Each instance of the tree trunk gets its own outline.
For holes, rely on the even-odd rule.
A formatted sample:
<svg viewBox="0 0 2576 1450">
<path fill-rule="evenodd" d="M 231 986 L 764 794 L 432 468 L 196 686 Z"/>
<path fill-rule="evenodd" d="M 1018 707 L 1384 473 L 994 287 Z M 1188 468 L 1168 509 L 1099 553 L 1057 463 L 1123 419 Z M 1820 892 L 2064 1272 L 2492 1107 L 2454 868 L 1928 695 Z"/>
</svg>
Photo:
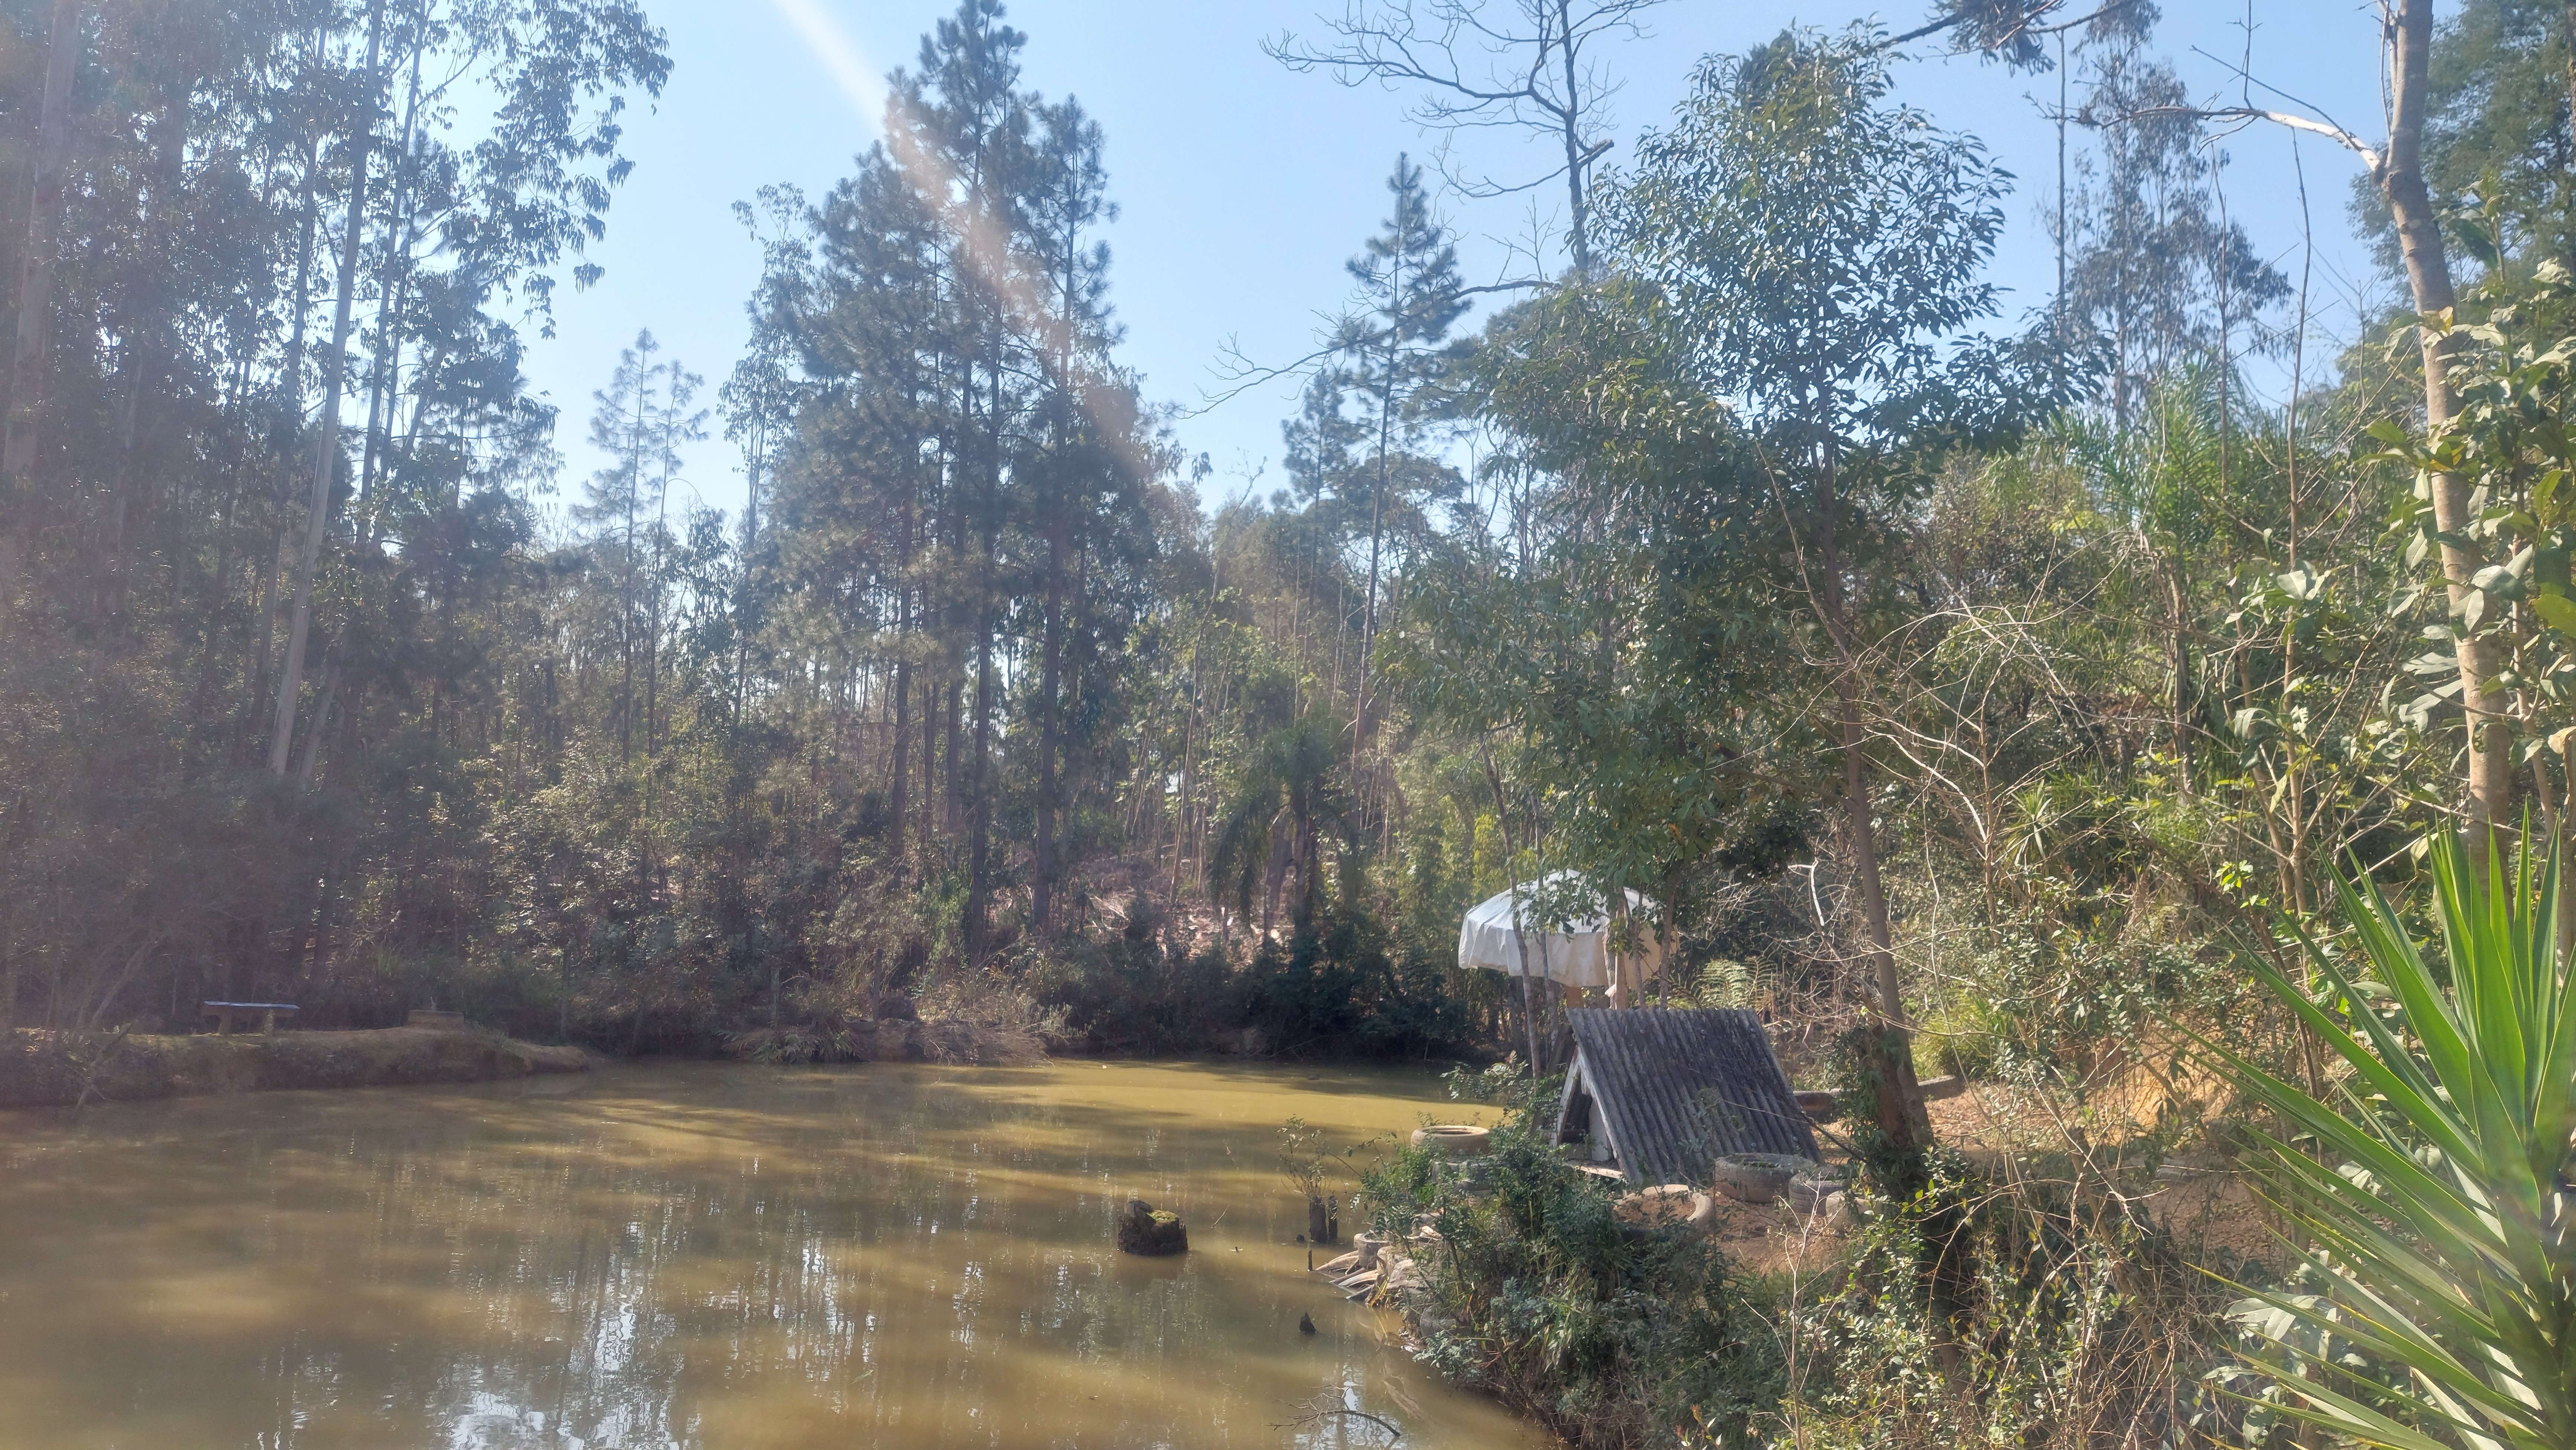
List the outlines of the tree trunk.
<svg viewBox="0 0 2576 1450">
<path fill-rule="evenodd" d="M 1844 821 L 1846 844 L 1853 858 L 1855 886 L 1861 899 L 1866 940 L 1864 954 L 1871 967 L 1875 990 L 1876 1021 L 1871 1054 L 1878 1081 L 1874 1122 L 1895 1154 L 1914 1156 L 1930 1145 L 1931 1133 L 1912 1062 L 1909 1025 L 1904 1009 L 1880 870 L 1868 785 L 1868 773 L 1857 684 L 1847 670 L 1837 685 L 1844 763 Z"/>
<path fill-rule="evenodd" d="M 907 858 L 907 833 L 909 813 L 912 653 L 919 631 L 913 591 L 916 513 L 909 498 L 901 512 L 899 535 L 900 583 L 897 594 L 897 650 L 891 679 L 895 722 L 891 779 L 891 852 L 899 873 L 908 877 L 903 865 Z"/>
<path fill-rule="evenodd" d="M 1041 713 L 1035 813 L 1031 924 L 1042 936 L 1050 928 L 1056 879 L 1057 789 L 1057 754 L 1061 746 L 1060 707 L 1063 619 L 1063 556 L 1065 552 L 1063 510 L 1060 500 L 1049 523 L 1048 555 L 1045 593 L 1041 672 L 1038 707 Z"/>
<path fill-rule="evenodd" d="M 2174 752 L 2177 790 L 2186 795 L 2191 791 L 2190 719 L 2193 697 L 2188 639 L 2189 609 L 2183 558 L 2178 550 L 2171 560 L 2167 573 L 2170 637 L 2168 642 L 2171 697 L 2170 741 Z"/>
<path fill-rule="evenodd" d="M 297 793 L 301 795 L 309 792 L 324 733 L 327 728 L 341 682 L 343 670 L 339 658 L 339 640 L 336 635 L 325 651 L 324 685 L 309 727 L 297 772 Z"/>
<path fill-rule="evenodd" d="M 2567 0 L 2563 7 L 2567 26 L 2561 38 L 2567 49 L 2566 76 L 2572 118 L 2576 118 L 2576 0 Z"/>
<path fill-rule="evenodd" d="M 1669 864 L 1663 874 L 1658 968 L 1660 1005 L 1669 1006 L 1672 999 L 1672 984 L 1679 967 L 1679 944 L 1678 921 L 1681 887 L 1681 864 Z"/>
<path fill-rule="evenodd" d="M 2394 86 L 2389 143 L 2378 179 L 2397 231 L 2416 312 L 2427 320 L 2450 311 L 2456 299 L 2437 216 L 2421 171 L 2421 146 L 2427 101 L 2429 57 L 2433 41 L 2432 0 L 2400 0 L 2391 33 L 2394 55 L 2390 71 Z M 2473 869 L 2483 878 L 2493 840 L 2512 829 L 2513 768 L 2510 724 L 2503 695 L 2494 682 L 2500 665 L 2494 642 L 2464 634 L 2455 645 L 2467 737 L 2464 824 Z M 2484 563 L 2478 549 L 2462 542 L 2475 522 L 2471 507 L 2472 480 L 2439 473 L 2430 480 L 2435 524 L 2444 539 L 2440 555 L 2450 604 L 2455 617 L 2478 591 L 2471 582 Z M 2442 431 L 2458 413 L 2458 395 L 2446 371 L 2460 335 L 2435 333 L 2429 325 L 2419 331 L 2428 434 Z"/>
<path fill-rule="evenodd" d="M 937 760 L 940 733 L 938 727 L 940 695 L 935 668 L 925 668 L 922 673 L 921 782 L 922 801 L 919 811 L 920 849 L 926 857 L 936 846 L 939 827 Z"/>
<path fill-rule="evenodd" d="M 989 617 L 979 624 L 974 701 L 974 740 L 970 784 L 972 794 L 969 851 L 969 882 L 963 931 L 969 961 L 980 966 L 984 954 L 990 890 L 991 751 L 995 677 L 992 655 L 993 625 Z"/>
<path fill-rule="evenodd" d="M 1584 104 L 1580 57 L 1569 6 L 1561 0 L 1554 9 L 1554 38 L 1563 72 L 1565 106 L 1561 112 L 1560 134 L 1563 148 L 1569 201 L 1569 253 L 1577 276 L 1589 276 L 1591 269 L 1589 242 L 1589 199 L 1586 186 L 1588 167 L 1596 152 L 1586 150 L 1581 141 L 1582 116 L 1591 108 Z M 1544 17 L 1541 30 L 1542 46 L 1549 38 Z"/>
<path fill-rule="evenodd" d="M 162 282 L 169 269 L 164 260 L 169 222 L 178 205 L 190 119 L 189 98 L 193 83 L 182 78 L 166 91 L 149 131 L 155 164 L 144 220 L 146 267 L 131 310 L 130 335 L 121 367 L 125 389 L 111 490 L 102 618 L 116 626 L 124 620 L 128 582 L 127 535 L 132 510 L 145 394 L 160 385 L 152 373 L 164 362 L 167 309 Z"/>
<path fill-rule="evenodd" d="M 280 384 L 275 434 L 282 452 L 289 452 L 284 442 L 301 424 L 301 372 L 308 334 L 313 264 L 318 230 L 319 125 L 307 130 L 302 163 L 299 234 L 290 336 L 278 374 Z M 292 469 L 283 467 L 277 480 L 274 538 L 266 555 L 255 622 L 258 633 L 257 669 L 253 675 L 254 686 L 240 723 L 245 741 L 258 739 L 254 732 L 257 710 L 271 695 L 275 643 L 275 594 L 279 572 L 283 568 L 293 488 Z M 324 34 L 317 28 L 305 63 L 308 75 L 319 63 Z"/>
<path fill-rule="evenodd" d="M 328 522 L 330 488 L 338 449 L 339 408 L 345 381 L 347 347 L 352 326 L 356 284 L 364 233 L 369 148 L 372 140 L 374 99 L 381 59 L 385 0 L 375 0 L 370 10 L 367 107 L 352 143 L 352 179 L 330 356 L 325 360 L 325 396 L 312 458 L 312 482 L 284 668 L 281 674 L 271 733 L 268 765 L 271 776 L 282 780 L 287 772 L 305 652 L 310 630 L 312 584 Z"/>
<path fill-rule="evenodd" d="M 143 392 L 141 369 L 146 365 L 142 334 L 149 328 L 138 316 L 120 351 L 118 386 L 122 395 L 118 405 L 114 445 L 108 483 L 107 521 L 88 565 L 90 599 L 86 601 L 93 624 L 109 629 L 122 611 L 124 549 L 140 434 Z"/>
<path fill-rule="evenodd" d="M 14 1028 L 17 1020 L 15 1012 L 22 974 L 22 962 L 12 947 L 6 919 L 0 919 L 0 1032 Z"/>
<path fill-rule="evenodd" d="M 199 658 L 187 716 L 187 777 L 193 781 L 204 746 L 206 710 L 215 684 L 216 665 L 229 603 L 229 582 L 236 540 L 235 511 L 238 504 L 242 471 L 236 458 L 234 467 L 227 470 L 227 491 L 216 522 L 217 557 L 200 610 L 201 630 Z"/>
<path fill-rule="evenodd" d="M 413 186 L 417 171 L 416 130 L 422 98 L 422 61 L 424 46 L 415 41 L 411 56 L 409 81 L 397 159 L 391 171 L 392 190 L 383 259 L 378 278 L 379 307 L 358 490 L 367 541 L 372 547 L 376 526 L 366 503 L 374 500 L 380 457 L 390 452 L 389 439 L 399 413 L 400 356 L 404 341 L 396 321 L 405 310 L 411 268 L 407 267 Z M 452 560 L 455 550 L 453 544 L 447 552 Z"/>
<path fill-rule="evenodd" d="M 998 684 L 993 656 L 997 628 L 992 571 L 999 567 L 1003 501 L 1002 484 L 1004 381 L 999 361 L 988 361 L 989 403 L 985 417 L 986 427 L 980 549 L 977 558 L 986 575 L 977 581 L 974 713 L 968 892 L 963 930 L 969 962 L 980 965 L 984 957 L 991 891 L 990 830 L 993 797 L 991 759 Z"/>
<path fill-rule="evenodd" d="M 756 610 L 753 573 L 758 543 L 761 470 L 768 453 L 766 423 L 755 425 L 754 444 L 747 468 L 743 540 L 738 557 L 737 590 L 734 605 L 736 649 L 732 696 L 732 717 L 739 729 L 747 708 L 747 686 L 750 642 Z M 896 834 L 900 845 L 900 814 L 898 810 Z"/>
<path fill-rule="evenodd" d="M 1381 395 L 1375 480 L 1372 494 L 1369 549 L 1362 636 L 1357 673 L 1352 759 L 1354 777 L 1359 776 L 1359 764 L 1369 744 L 1370 673 L 1377 622 L 1377 600 L 1381 562 L 1384 494 L 1387 488 L 1398 335 L 1403 310 L 1401 252 L 1394 260 L 1395 308 L 1399 322 L 1390 325 L 1385 385 Z M 1361 802 L 1366 805 L 1365 787 Z"/>
<path fill-rule="evenodd" d="M 911 727 L 910 666 L 908 658 L 899 655 L 892 673 L 891 688 L 893 696 L 894 724 L 892 748 L 890 797 L 890 844 L 892 857 L 899 863 L 906 857 Z M 899 628 L 898 639 L 905 637 Z"/>
<path fill-rule="evenodd" d="M 940 821 L 943 832 L 953 839 L 960 822 L 959 808 L 964 796 L 964 782 L 960 774 L 964 717 L 962 669 L 963 655 L 951 648 L 944 651 L 947 667 L 943 706 L 944 712 L 943 731 L 945 738 L 941 750 L 941 798 Z"/>
<path fill-rule="evenodd" d="M 1540 1043 L 1538 1034 L 1536 992 L 1527 974 L 1525 961 L 1524 972 L 1519 980 L 1529 1067 L 1534 1082 L 1544 1075 L 1540 1060 Z"/>
<path fill-rule="evenodd" d="M 5 423 L 0 423 L 0 507 L 16 514 L 0 532 L 0 631 L 7 629 L 23 557 L 33 549 L 36 503 L 31 480 L 41 421 L 45 360 L 50 337 L 53 284 L 61 219 L 65 208 L 65 172 L 69 155 L 70 101 L 76 78 L 82 16 L 81 0 L 54 0 L 19 281 Z"/>
<path fill-rule="evenodd" d="M 1261 922 L 1261 939 L 1267 940 L 1276 923 L 1278 907 L 1293 855 L 1293 832 L 1282 834 L 1274 820 L 1272 827 L 1272 842 L 1269 861 L 1266 866 L 1264 906 Z"/>
<path fill-rule="evenodd" d="M 1835 684 L 1844 768 L 1843 797 L 1845 837 L 1863 910 L 1864 952 L 1874 983 L 1874 1021 L 1868 1033 L 1864 1053 L 1875 1080 L 1874 1124 L 1883 1138 L 1886 1153 L 1902 1164 L 1917 1165 L 1933 1140 L 1911 1060 L 1909 1028 L 1904 1010 L 1879 865 L 1871 805 L 1861 697 L 1860 658 L 1847 622 L 1837 535 L 1835 451 L 1829 439 L 1821 450 L 1818 533 L 1823 578 L 1819 603 L 1829 637 L 1838 655 Z"/>
</svg>

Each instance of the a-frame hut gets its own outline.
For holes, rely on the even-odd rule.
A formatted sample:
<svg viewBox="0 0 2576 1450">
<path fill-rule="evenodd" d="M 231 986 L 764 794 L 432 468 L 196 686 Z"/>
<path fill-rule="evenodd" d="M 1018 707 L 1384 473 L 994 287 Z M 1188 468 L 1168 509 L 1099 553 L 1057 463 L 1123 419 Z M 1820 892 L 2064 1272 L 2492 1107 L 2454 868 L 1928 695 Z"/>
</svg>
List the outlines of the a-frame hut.
<svg viewBox="0 0 2576 1450">
<path fill-rule="evenodd" d="M 1756 1014 L 1743 1010 L 1575 1009 L 1567 1013 L 1577 1047 L 1560 1104 L 1555 1142 L 1580 1143 L 1590 1134 L 1606 1144 L 1613 1165 L 1632 1183 L 1708 1182 L 1714 1155 L 1755 1151 L 1816 1158 L 1814 1136 Z"/>
</svg>

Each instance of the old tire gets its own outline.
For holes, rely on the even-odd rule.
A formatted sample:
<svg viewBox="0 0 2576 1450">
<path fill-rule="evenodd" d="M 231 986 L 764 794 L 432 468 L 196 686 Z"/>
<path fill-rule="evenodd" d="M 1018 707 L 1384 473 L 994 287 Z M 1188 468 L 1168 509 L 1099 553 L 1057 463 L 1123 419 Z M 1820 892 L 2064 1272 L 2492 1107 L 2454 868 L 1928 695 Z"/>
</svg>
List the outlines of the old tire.
<svg viewBox="0 0 2576 1450">
<path fill-rule="evenodd" d="M 1802 1214 L 1814 1214 L 1823 1212 L 1828 1199 L 1846 1189 L 1846 1171 L 1838 1165 L 1825 1165 L 1802 1170 L 1793 1176 L 1786 1193 L 1791 1207 Z"/>
<path fill-rule="evenodd" d="M 1666 1184 L 1619 1197 L 1612 1206 L 1614 1218 L 1624 1230 L 1647 1231 L 1664 1228 L 1686 1228 L 1703 1233 L 1711 1231 L 1715 1215 L 1714 1202 L 1709 1195 L 1684 1184 Z"/>
<path fill-rule="evenodd" d="M 1813 1160 L 1790 1155 L 1762 1153 L 1721 1154 L 1712 1165 L 1711 1183 L 1714 1190 L 1740 1202 L 1766 1204 L 1790 1195 L 1792 1182 L 1801 1175 L 1819 1167 Z"/>
<path fill-rule="evenodd" d="M 1490 1129 L 1471 1125 L 1433 1124 L 1415 1130 L 1410 1137 L 1411 1145 L 1448 1157 L 1471 1157 L 1485 1154 L 1490 1148 Z"/>
</svg>

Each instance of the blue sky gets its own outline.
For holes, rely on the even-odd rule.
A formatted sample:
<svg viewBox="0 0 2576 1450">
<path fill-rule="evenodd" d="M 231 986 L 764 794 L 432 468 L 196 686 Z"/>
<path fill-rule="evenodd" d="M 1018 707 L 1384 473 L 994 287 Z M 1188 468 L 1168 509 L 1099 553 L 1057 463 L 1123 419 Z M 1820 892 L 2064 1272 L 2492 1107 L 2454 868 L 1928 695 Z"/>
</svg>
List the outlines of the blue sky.
<svg viewBox="0 0 2576 1450">
<path fill-rule="evenodd" d="M 1385 215 L 1384 182 L 1398 151 L 1424 155 L 1432 144 L 1404 119 L 1405 95 L 1288 72 L 1260 52 L 1265 36 L 1319 33 L 1316 11 L 1339 0 L 1012 0 L 1008 21 L 1026 33 L 1025 83 L 1050 96 L 1077 95 L 1104 127 L 1119 221 L 1108 231 L 1125 363 L 1142 371 L 1148 398 L 1195 408 L 1222 386 L 1215 368 L 1230 343 L 1256 361 L 1284 363 L 1302 355 L 1347 290 L 1342 265 Z M 730 214 L 762 184 L 788 181 L 819 197 L 875 137 L 882 74 L 913 59 L 921 33 L 949 6 L 928 0 L 659 0 L 676 67 L 660 102 L 631 115 L 626 149 L 637 165 L 592 256 L 608 269 L 598 286 L 558 297 L 556 336 L 530 343 L 529 376 L 560 407 L 567 494 L 597 464 L 584 441 L 591 398 L 640 327 L 716 387 L 741 349 L 758 251 Z M 2166 0 L 2156 39 L 2202 98 L 2234 105 L 2251 13 L 2251 73 L 2375 141 L 2381 129 L 2375 9 L 2338 0 Z M 2054 256 L 2039 216 L 2055 192 L 2056 132 L 2041 114 L 2058 82 L 1964 59 L 1922 58 L 1900 67 L 1901 95 L 1950 127 L 1978 134 L 2019 179 L 1994 271 L 2013 314 L 2044 305 L 2053 284 Z M 1619 80 L 1615 162 L 1684 95 L 1697 60 L 1764 41 L 1792 22 L 1835 28 L 1876 13 L 1894 28 L 1916 24 L 1927 5 L 1877 12 L 1766 0 L 1672 0 L 1650 14 L 1651 35 L 1603 53 Z M 2313 135 L 2297 142 L 2314 230 L 2314 326 L 2326 337 L 2349 335 L 2356 308 L 2389 299 L 2346 215 L 2357 160 Z M 2296 283 L 2303 235 L 2291 133 L 2261 125 L 2223 142 L 2230 211 Z M 1294 408 L 1295 382 L 1279 382 L 1173 424 L 1181 443 L 1217 468 L 1209 493 L 1233 495 L 1266 463 L 1263 492 L 1279 483 L 1279 421 Z M 1533 225 L 1526 199 L 1480 202 L 1444 198 L 1471 281 L 1507 276 Z M 737 459 L 719 435 L 690 453 L 687 483 L 707 504 L 736 513 L 744 493 Z M 1476 160 L 1505 173 L 1519 161 L 1513 143 L 1490 137 Z"/>
</svg>

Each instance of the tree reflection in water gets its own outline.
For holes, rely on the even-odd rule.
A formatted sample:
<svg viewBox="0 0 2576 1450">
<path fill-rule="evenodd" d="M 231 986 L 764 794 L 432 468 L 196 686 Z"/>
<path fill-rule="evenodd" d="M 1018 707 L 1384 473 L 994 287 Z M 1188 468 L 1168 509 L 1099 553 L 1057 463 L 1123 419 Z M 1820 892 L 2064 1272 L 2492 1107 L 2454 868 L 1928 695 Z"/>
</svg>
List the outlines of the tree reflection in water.
<svg viewBox="0 0 2576 1450">
<path fill-rule="evenodd" d="M 1423 1074 L 1082 1063 L 1025 1069 L 654 1067 L 475 1089 L 257 1095 L 93 1110 L 82 1119 L 0 1114 L 0 1402 L 11 1406 L 10 1446 L 167 1445 L 545 1447 L 1340 1445 L 1383 1440 L 1367 1419 L 1307 1412 L 1336 1405 L 1401 1427 L 1406 1446 L 1517 1445 L 1525 1435 L 1489 1403 L 1440 1387 L 1390 1340 L 1393 1321 L 1345 1304 L 1304 1270 L 1303 1207 L 1279 1191 L 1267 1145 L 1290 1113 L 1353 1141 L 1422 1122 L 1438 1087 Z M 1194 1252 L 1161 1261 L 1116 1254 L 1112 1222 L 1130 1195 L 1182 1212 Z M 1324 1332 L 1295 1333 L 1301 1311 Z"/>
</svg>

